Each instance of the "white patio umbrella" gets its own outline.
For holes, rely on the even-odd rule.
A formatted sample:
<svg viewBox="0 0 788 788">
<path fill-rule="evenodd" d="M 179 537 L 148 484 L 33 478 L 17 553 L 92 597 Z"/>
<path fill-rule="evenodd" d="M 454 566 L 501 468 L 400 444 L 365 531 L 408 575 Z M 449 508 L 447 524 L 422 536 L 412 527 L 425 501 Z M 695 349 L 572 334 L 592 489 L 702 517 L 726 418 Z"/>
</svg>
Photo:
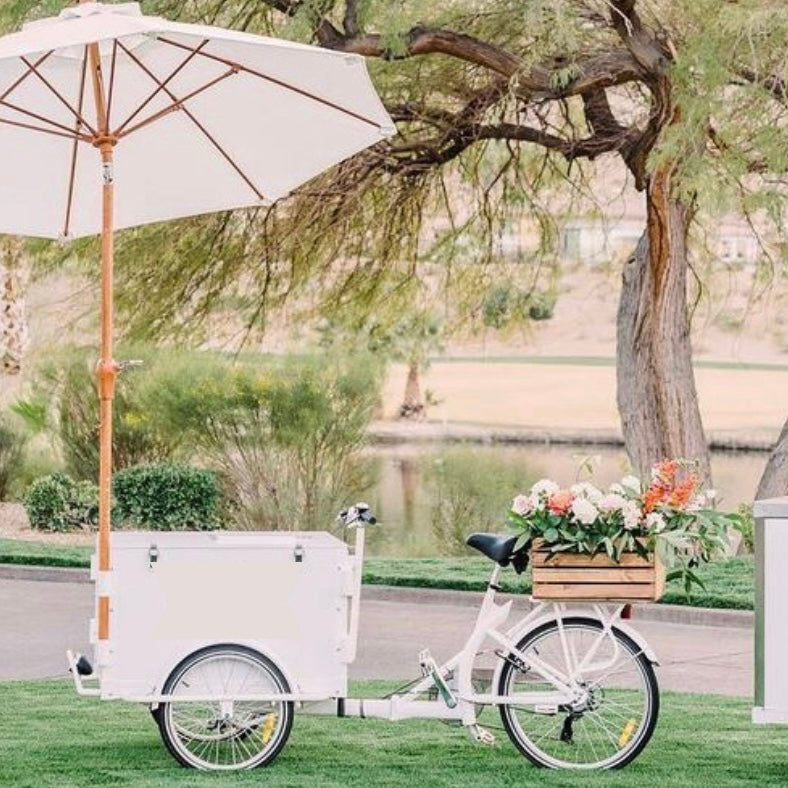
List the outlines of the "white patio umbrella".
<svg viewBox="0 0 788 788">
<path fill-rule="evenodd" d="M 151 222 L 273 202 L 320 172 L 393 133 L 393 124 L 373 88 L 362 57 L 217 28 L 177 23 L 142 15 L 139 3 L 103 4 L 84 1 L 56 17 L 28 24 L 20 32 L 0 38 L 0 153 L 4 167 L 0 184 L 0 232 L 40 237 L 69 239 L 102 233 L 101 339 L 98 371 L 100 406 L 98 637 L 104 642 L 109 636 L 110 507 L 113 397 L 119 365 L 113 358 L 113 230 Z"/>
</svg>

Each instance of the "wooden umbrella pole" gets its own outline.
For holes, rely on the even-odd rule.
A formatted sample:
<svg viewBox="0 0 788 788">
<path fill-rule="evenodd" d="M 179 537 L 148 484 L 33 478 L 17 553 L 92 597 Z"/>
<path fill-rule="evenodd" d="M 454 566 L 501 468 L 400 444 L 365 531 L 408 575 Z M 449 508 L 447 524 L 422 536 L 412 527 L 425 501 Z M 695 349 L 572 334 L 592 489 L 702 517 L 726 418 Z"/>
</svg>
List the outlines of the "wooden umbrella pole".
<svg viewBox="0 0 788 788">
<path fill-rule="evenodd" d="M 97 43 L 89 46 L 89 56 L 95 99 L 98 132 L 93 141 L 94 146 L 100 151 L 102 166 L 101 304 L 100 321 L 100 359 L 97 372 L 100 411 L 99 460 L 98 604 L 97 609 L 99 642 L 109 639 L 110 600 L 107 573 L 111 570 L 110 549 L 110 530 L 112 463 L 112 418 L 116 379 L 119 367 L 113 357 L 113 290 L 114 256 L 114 175 L 113 170 L 114 148 L 117 141 L 108 132 L 105 86 L 101 66 L 100 51 Z"/>
<path fill-rule="evenodd" d="M 101 144 L 101 153 L 104 176 L 102 208 L 103 212 L 101 254 L 101 328 L 100 359 L 98 367 L 98 385 L 100 404 L 99 502 L 98 570 L 107 573 L 110 569 L 110 528 L 112 461 L 112 430 L 113 404 L 118 365 L 113 356 L 113 284 L 114 250 L 113 224 L 114 214 L 114 184 L 112 175 L 113 155 L 113 143 L 106 142 Z M 98 640 L 106 640 L 109 636 L 109 594 L 100 593 L 98 599 Z"/>
</svg>

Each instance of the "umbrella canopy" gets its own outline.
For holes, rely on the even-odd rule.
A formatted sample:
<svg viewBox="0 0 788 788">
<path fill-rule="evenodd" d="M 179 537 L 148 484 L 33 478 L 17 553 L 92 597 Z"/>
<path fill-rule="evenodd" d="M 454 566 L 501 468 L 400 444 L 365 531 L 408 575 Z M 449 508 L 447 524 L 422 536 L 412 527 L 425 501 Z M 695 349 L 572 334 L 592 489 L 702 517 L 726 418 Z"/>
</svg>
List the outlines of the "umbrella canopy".
<svg viewBox="0 0 788 788">
<path fill-rule="evenodd" d="M 112 412 L 118 364 L 113 358 L 113 229 L 214 211 L 258 205 L 274 201 L 332 165 L 392 134 L 394 128 L 369 79 L 362 57 L 210 27 L 175 23 L 142 15 L 138 3 L 111 5 L 83 2 L 54 18 L 29 24 L 21 32 L 0 38 L 0 147 L 4 168 L 0 186 L 0 232 L 49 238 L 73 238 L 101 233 L 101 328 L 98 385 L 100 408 L 99 520 L 97 598 L 99 661 L 109 638 L 111 572 L 110 531 Z"/>
<path fill-rule="evenodd" d="M 64 10 L 59 17 L 26 25 L 21 32 L 0 38 L 0 144 L 5 169 L 0 184 L 0 232 L 51 238 L 74 238 L 102 232 L 101 193 L 97 187 L 96 154 L 90 147 L 106 135 L 117 141 L 114 172 L 118 188 L 114 217 L 115 228 L 276 201 L 313 176 L 390 134 L 394 128 L 370 81 L 363 58 L 223 29 L 178 23 L 142 15 L 138 3 L 114 5 L 87 3 Z M 97 43 L 107 118 L 102 123 L 93 88 L 89 45 Z"/>
</svg>

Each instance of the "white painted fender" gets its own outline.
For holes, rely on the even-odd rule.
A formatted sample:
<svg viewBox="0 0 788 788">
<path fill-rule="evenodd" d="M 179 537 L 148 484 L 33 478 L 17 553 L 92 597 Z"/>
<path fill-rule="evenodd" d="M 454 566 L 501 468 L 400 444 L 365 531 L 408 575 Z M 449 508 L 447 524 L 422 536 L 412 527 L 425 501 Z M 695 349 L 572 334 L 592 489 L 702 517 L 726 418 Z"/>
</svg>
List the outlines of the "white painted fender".
<svg viewBox="0 0 788 788">
<path fill-rule="evenodd" d="M 613 628 L 625 634 L 635 642 L 649 661 L 655 665 L 659 664 L 658 658 L 652 648 L 640 633 L 623 621 L 618 620 Z M 537 619 L 526 623 L 514 631 L 511 640 L 516 644 L 529 632 L 536 629 L 546 623 L 557 620 L 555 615 L 547 614 Z M 502 670 L 505 664 L 504 659 L 499 659 L 492 678 L 491 691 L 496 694 Z M 575 618 L 580 617 L 598 621 L 599 619 L 589 615 L 585 610 L 569 610 L 564 614 L 564 618 Z"/>
<path fill-rule="evenodd" d="M 163 691 L 164 684 L 171 673 L 182 661 L 192 654 L 205 648 L 217 645 L 235 645 L 247 647 L 272 661 L 283 675 L 292 693 L 298 692 L 298 685 L 278 655 L 269 648 L 262 649 L 261 642 L 239 639 L 220 643 L 215 641 L 195 642 L 178 654 L 173 662 L 160 676 L 151 694 L 155 695 Z M 151 702 L 150 709 L 156 709 L 160 704 Z"/>
</svg>

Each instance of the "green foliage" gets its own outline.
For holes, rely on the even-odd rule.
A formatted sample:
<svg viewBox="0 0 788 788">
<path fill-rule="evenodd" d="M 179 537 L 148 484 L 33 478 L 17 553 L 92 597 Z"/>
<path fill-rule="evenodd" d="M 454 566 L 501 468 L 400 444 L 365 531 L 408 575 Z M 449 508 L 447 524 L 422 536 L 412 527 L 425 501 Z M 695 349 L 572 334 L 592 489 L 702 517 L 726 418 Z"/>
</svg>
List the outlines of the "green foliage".
<svg viewBox="0 0 788 788">
<path fill-rule="evenodd" d="M 221 497 L 220 488 L 215 474 L 209 471 L 188 466 L 164 463 L 156 465 L 143 465 L 124 469 L 115 474 L 113 484 L 115 503 L 112 517 L 123 527 L 164 531 L 187 530 L 210 530 L 220 527 L 219 516 Z"/>
<path fill-rule="evenodd" d="M 11 482 L 18 472 L 22 461 L 24 440 L 21 434 L 7 419 L 0 417 L 0 501 L 6 500 L 9 496 Z"/>
<path fill-rule="evenodd" d="M 745 552 L 752 554 L 755 549 L 755 522 L 751 504 L 742 503 L 739 507 L 738 512 L 738 516 L 733 523 L 733 527 L 741 534 L 742 540 L 742 545 Z"/>
<path fill-rule="evenodd" d="M 233 509 L 233 518 L 239 527 L 292 530 L 327 527 L 342 504 L 368 487 L 369 481 L 358 458 L 358 451 L 364 443 L 367 425 L 379 398 L 380 366 L 367 356 L 359 355 L 347 358 L 328 355 L 287 360 L 263 369 L 209 360 L 188 379 L 173 367 L 158 380 L 158 418 L 163 426 L 169 425 L 219 472 Z"/>
<path fill-rule="evenodd" d="M 98 488 L 90 481 L 76 481 L 61 472 L 39 479 L 29 486 L 24 496 L 23 501 L 32 528 L 45 531 L 60 532 L 95 529 L 98 521 Z"/>
<path fill-rule="evenodd" d="M 58 352 L 59 361 L 46 361 L 36 372 L 29 396 L 17 402 L 14 408 L 33 428 L 45 425 L 62 455 L 67 472 L 79 479 L 95 479 L 98 474 L 99 407 L 96 386 L 94 350 L 87 348 L 72 348 Z M 145 384 L 151 376 L 129 371 L 119 376 L 113 415 L 113 461 L 116 469 L 169 459 L 176 453 L 179 443 L 176 431 L 163 432 L 154 425 L 150 410 L 151 395 Z M 126 350 L 151 365 L 166 366 L 170 353 L 150 348 L 132 348 Z"/>
<path fill-rule="evenodd" d="M 545 292 L 524 289 L 510 282 L 505 282 L 494 286 L 488 292 L 482 305 L 482 314 L 483 324 L 487 327 L 499 330 L 504 330 L 513 326 L 525 324 L 529 320 L 539 321 L 551 318 L 553 314 L 555 303 L 555 296 Z"/>
<path fill-rule="evenodd" d="M 527 469 L 514 466 L 502 459 L 476 452 L 471 449 L 454 449 L 426 462 L 423 472 L 423 480 L 433 507 L 429 516 L 435 540 L 444 555 L 466 555 L 465 538 L 475 531 L 499 530 L 505 513 L 505 502 L 513 496 L 530 474 Z"/>
</svg>

